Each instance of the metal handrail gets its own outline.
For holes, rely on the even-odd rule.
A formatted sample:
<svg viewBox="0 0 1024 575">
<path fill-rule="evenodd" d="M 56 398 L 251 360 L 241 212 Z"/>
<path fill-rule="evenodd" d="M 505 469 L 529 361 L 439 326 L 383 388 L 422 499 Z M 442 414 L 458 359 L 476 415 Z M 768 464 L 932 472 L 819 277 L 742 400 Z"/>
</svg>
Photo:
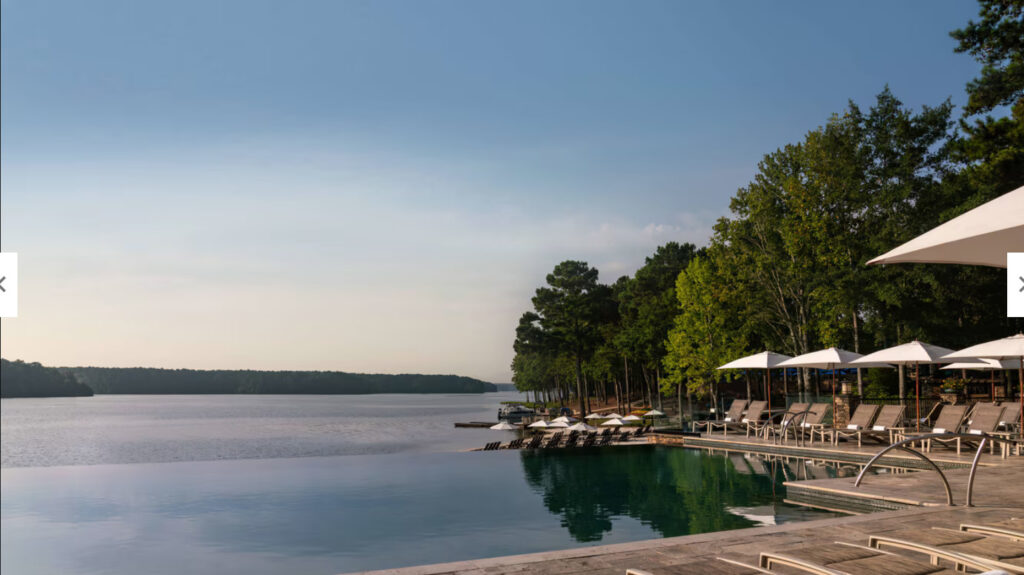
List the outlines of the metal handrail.
<svg viewBox="0 0 1024 575">
<path fill-rule="evenodd" d="M 792 417 L 784 422 L 780 431 L 780 434 L 784 440 L 788 429 L 798 417 L 802 419 L 806 419 L 807 415 L 817 412 L 812 412 L 809 407 L 801 412 L 794 413 Z M 801 439 L 803 439 L 803 432 L 797 439 L 797 446 L 806 445 L 805 443 L 801 444 Z M 788 411 L 783 414 L 783 418 L 785 418 L 785 414 L 790 412 Z M 802 429 L 801 427 L 796 429 Z M 773 439 L 773 444 L 775 443 Z"/>
<path fill-rule="evenodd" d="M 913 454 L 927 463 L 938 473 L 944 484 L 947 498 L 947 505 L 954 506 L 952 491 L 945 475 L 936 463 L 919 451 L 906 446 L 906 444 L 924 440 L 939 439 L 967 438 L 976 440 L 980 439 L 979 445 L 973 459 L 969 475 L 965 502 L 965 506 L 973 507 L 973 486 L 980 457 L 988 441 L 997 442 L 1008 442 L 1006 438 L 991 435 L 987 433 L 972 433 L 944 432 L 920 435 L 891 444 L 877 454 L 865 465 L 854 482 L 854 487 L 859 487 L 867 471 L 882 457 L 891 450 L 898 449 Z"/>
</svg>

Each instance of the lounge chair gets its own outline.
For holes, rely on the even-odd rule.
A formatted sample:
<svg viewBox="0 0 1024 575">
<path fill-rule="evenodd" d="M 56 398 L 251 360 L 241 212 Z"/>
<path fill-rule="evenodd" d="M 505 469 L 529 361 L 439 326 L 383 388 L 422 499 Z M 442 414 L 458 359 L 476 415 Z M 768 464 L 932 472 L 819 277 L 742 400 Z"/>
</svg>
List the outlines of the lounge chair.
<svg viewBox="0 0 1024 575">
<path fill-rule="evenodd" d="M 845 429 L 821 430 L 822 442 L 826 433 L 830 435 L 832 444 L 837 445 L 840 437 L 853 437 L 858 435 L 862 431 L 870 427 L 879 411 L 879 405 L 862 403 L 856 409 Z"/>
<path fill-rule="evenodd" d="M 527 445 L 525 445 L 525 449 L 536 449 L 540 448 L 543 440 L 543 435 L 535 435 Z"/>
<path fill-rule="evenodd" d="M 601 447 L 610 445 L 613 439 L 613 435 L 602 435 L 597 443 L 597 447 Z"/>
<path fill-rule="evenodd" d="M 760 554 L 760 567 L 774 573 L 779 566 L 783 572 L 797 571 L 821 575 L 873 575 L 896 574 L 933 575 L 952 575 L 958 572 L 935 565 L 932 565 L 886 551 L 842 543 L 836 543 L 791 549 L 779 552 L 764 552 Z"/>
<path fill-rule="evenodd" d="M 746 436 L 749 437 L 752 430 L 755 432 L 755 435 L 759 434 L 764 427 L 770 423 L 770 419 L 762 419 L 766 417 L 767 401 L 752 401 L 749 405 L 747 411 L 742 418 L 742 422 L 746 429 Z"/>
<path fill-rule="evenodd" d="M 743 413 L 747 407 L 747 400 L 743 399 L 734 399 L 723 420 L 709 420 L 699 421 L 694 424 L 698 432 L 702 426 L 706 428 L 709 434 L 716 429 L 722 429 L 725 435 L 730 427 L 737 429 L 742 427 L 741 419 Z"/>
<path fill-rule="evenodd" d="M 598 438 L 597 434 L 592 434 L 587 436 L 582 444 L 582 447 L 590 447 L 594 446 Z"/>
<path fill-rule="evenodd" d="M 505 449 L 518 449 L 522 448 L 524 442 L 524 438 L 518 438 L 511 441 L 506 445 Z"/>
<path fill-rule="evenodd" d="M 998 428 L 1001 431 L 1008 432 L 1012 432 L 1020 426 L 1021 407 L 1019 403 L 1015 402 L 1005 404 Z"/>
<path fill-rule="evenodd" d="M 810 409 L 810 403 L 794 403 L 783 413 L 779 423 L 768 428 L 773 434 L 782 435 L 785 442 L 785 434 L 792 429 L 795 439 L 798 428 L 796 426 L 800 420 L 807 416 L 806 411 Z"/>
<path fill-rule="evenodd" d="M 896 435 L 905 429 L 902 425 L 906 409 L 905 406 L 895 405 L 885 405 L 881 409 L 870 429 L 858 430 L 856 434 L 859 448 L 862 444 L 863 439 L 871 439 L 882 443 L 889 444 L 894 443 Z"/>
<path fill-rule="evenodd" d="M 992 404 L 977 404 L 971 412 L 971 418 L 966 427 L 966 433 L 981 435 L 996 433 L 1000 421 L 1003 408 Z M 930 451 L 932 442 L 945 446 L 955 444 L 958 456 L 963 446 L 973 446 L 973 441 L 958 436 L 946 439 L 940 438 L 932 438 L 926 441 L 926 451 Z M 990 444 L 990 451 L 994 453 L 994 444 Z M 956 432 L 953 428 L 944 431 Z M 934 429 L 932 433 L 940 433 Z M 947 406 L 944 411 L 953 406 Z"/>
<path fill-rule="evenodd" d="M 573 448 L 577 446 L 578 435 L 570 435 L 567 439 L 564 448 Z"/>
<path fill-rule="evenodd" d="M 947 404 L 942 406 L 932 428 L 913 432 L 906 430 L 898 434 L 898 439 L 902 440 L 924 434 L 950 432 L 954 433 L 959 431 L 965 418 L 967 411 L 967 405 L 951 405 Z M 924 450 L 930 451 L 930 440 L 924 440 Z M 943 440 L 939 443 L 944 445 L 953 441 Z M 958 440 L 956 445 L 960 446 Z"/>
<path fill-rule="evenodd" d="M 825 421 L 831 414 L 833 406 L 829 403 L 813 403 L 807 416 L 797 421 L 802 429 L 810 433 L 811 442 L 813 445 L 815 434 L 825 429 Z"/>
<path fill-rule="evenodd" d="M 490 442 L 484 445 L 483 451 L 487 451 L 496 450 L 500 448 L 501 442 L 500 441 L 496 442 Z"/>
<path fill-rule="evenodd" d="M 1015 541 L 1024 542 L 1024 519 L 1018 518 L 987 524 L 960 524 L 960 531 L 978 533 L 993 536 L 1005 537 Z"/>
<path fill-rule="evenodd" d="M 869 537 L 869 546 L 876 549 L 893 548 L 927 555 L 933 564 L 943 560 L 954 563 L 958 569 L 966 568 L 983 570 L 1001 569 L 1010 573 L 1024 574 L 1024 543 L 1011 541 L 1001 537 L 991 537 L 981 534 L 937 528 L 931 529 L 906 529 Z"/>
<path fill-rule="evenodd" d="M 557 448 L 560 444 L 563 433 L 561 431 L 554 434 L 544 443 L 543 448 L 548 449 L 553 448 Z"/>
</svg>

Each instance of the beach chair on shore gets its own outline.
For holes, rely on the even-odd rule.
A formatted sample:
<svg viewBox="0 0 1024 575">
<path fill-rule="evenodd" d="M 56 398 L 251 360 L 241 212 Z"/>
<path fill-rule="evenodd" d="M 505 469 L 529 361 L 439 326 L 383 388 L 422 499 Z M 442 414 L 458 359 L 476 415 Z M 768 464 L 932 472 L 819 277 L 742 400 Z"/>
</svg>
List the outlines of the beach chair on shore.
<svg viewBox="0 0 1024 575">
<path fill-rule="evenodd" d="M 856 431 L 858 447 L 862 446 L 863 439 L 871 439 L 886 444 L 890 444 L 895 442 L 895 437 L 905 429 L 902 425 L 906 410 L 905 406 L 895 405 L 884 405 L 870 428 Z"/>
<path fill-rule="evenodd" d="M 810 443 L 814 443 L 815 434 L 825 429 L 825 421 L 831 415 L 832 407 L 831 403 L 813 403 L 807 416 L 801 420 L 797 420 L 801 429 L 810 433 Z"/>
<path fill-rule="evenodd" d="M 574 435 L 570 434 L 567 438 L 565 443 L 564 448 L 573 448 L 577 446 L 578 438 L 578 434 Z"/>
<path fill-rule="evenodd" d="M 536 449 L 540 448 L 543 440 L 543 435 L 537 435 L 532 438 L 530 442 L 523 447 L 526 449 Z"/>
<path fill-rule="evenodd" d="M 767 419 L 768 414 L 766 413 L 767 405 L 767 401 L 751 401 L 746 413 L 741 420 L 746 430 L 746 436 L 749 437 L 752 430 L 755 432 L 755 435 L 759 434 L 764 427 L 770 423 L 770 419 Z"/>
<path fill-rule="evenodd" d="M 734 429 L 738 429 L 743 427 L 741 420 L 748 403 L 746 399 L 734 399 L 723 420 L 706 420 L 695 422 L 695 430 L 699 432 L 701 427 L 705 428 L 710 435 L 715 429 L 722 429 L 725 435 L 730 427 Z"/>
<path fill-rule="evenodd" d="M 840 438 L 857 436 L 863 430 L 869 428 L 879 412 L 879 406 L 874 404 L 868 404 L 862 403 L 856 409 L 845 429 L 822 430 L 822 442 L 826 433 L 831 437 L 831 443 L 836 446 Z"/>
<path fill-rule="evenodd" d="M 602 435 L 597 443 L 597 447 L 602 447 L 610 445 L 613 439 L 613 435 Z"/>
<path fill-rule="evenodd" d="M 1024 518 L 1014 518 L 1002 521 L 986 524 L 960 524 L 960 530 L 966 532 L 978 533 L 993 536 L 1005 537 L 1014 541 L 1024 542 Z"/>
<path fill-rule="evenodd" d="M 952 575 L 959 572 L 936 565 L 932 565 L 893 553 L 862 546 L 838 542 L 831 544 L 811 546 L 776 552 L 762 552 L 759 557 L 759 566 L 770 573 L 783 572 L 791 573 L 795 571 L 820 575 L 890 575 L 903 574 L 926 575 Z"/>
<path fill-rule="evenodd" d="M 932 564 L 937 564 L 941 560 L 953 563 L 958 570 L 965 569 L 991 570 L 1001 569 L 1014 574 L 1024 574 L 1024 543 L 1008 540 L 1002 537 L 992 537 L 982 534 L 939 528 L 931 529 L 906 529 L 869 536 L 869 547 L 877 549 L 890 548 L 926 555 Z"/>
<path fill-rule="evenodd" d="M 595 434 L 589 434 L 584 440 L 581 446 L 585 448 L 594 446 L 598 439 L 598 436 Z"/>
<path fill-rule="evenodd" d="M 522 448 L 524 442 L 524 438 L 518 438 L 513 440 L 506 445 L 504 449 L 518 449 Z"/>
<path fill-rule="evenodd" d="M 488 443 L 484 446 L 483 451 L 487 451 L 496 450 L 500 448 L 501 442 L 499 441 L 497 442 L 492 442 Z"/>
<path fill-rule="evenodd" d="M 547 449 L 559 447 L 563 434 L 564 433 L 560 431 L 555 433 L 544 443 L 543 448 Z"/>
</svg>

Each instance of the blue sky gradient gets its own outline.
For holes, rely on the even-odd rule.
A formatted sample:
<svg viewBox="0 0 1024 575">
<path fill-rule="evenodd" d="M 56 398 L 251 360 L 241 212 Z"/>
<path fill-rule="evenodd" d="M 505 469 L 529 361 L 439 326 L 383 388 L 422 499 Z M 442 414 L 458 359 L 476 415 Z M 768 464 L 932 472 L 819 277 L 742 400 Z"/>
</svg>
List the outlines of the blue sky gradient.
<svg viewBox="0 0 1024 575">
<path fill-rule="evenodd" d="M 2 354 L 48 364 L 455 373 L 508 382 L 515 323 L 547 272 L 563 259 L 583 259 L 600 268 L 603 282 L 634 271 L 657 246 L 671 240 L 705 244 L 714 220 L 727 213 L 729 196 L 751 179 L 762 155 L 800 138 L 853 100 L 866 109 L 886 84 L 910 107 L 965 102 L 964 86 L 979 70 L 970 56 L 955 54 L 948 32 L 977 17 L 977 4 L 966 0 L 869 2 L 381 1 L 58 2 L 0 1 L 0 173 L 3 250 L 21 253 L 21 317 L 3 322 Z"/>
</svg>

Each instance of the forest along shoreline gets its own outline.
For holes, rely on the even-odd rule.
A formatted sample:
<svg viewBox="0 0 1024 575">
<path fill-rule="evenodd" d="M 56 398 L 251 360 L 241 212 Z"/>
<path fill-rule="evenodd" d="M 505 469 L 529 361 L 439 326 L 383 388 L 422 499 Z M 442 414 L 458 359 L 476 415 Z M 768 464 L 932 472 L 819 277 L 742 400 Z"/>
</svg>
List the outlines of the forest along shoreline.
<svg viewBox="0 0 1024 575">
<path fill-rule="evenodd" d="M 74 367 L 47 367 L 40 364 L 2 359 L 0 363 L 0 398 L 36 397 L 87 397 L 96 394 L 312 394 L 332 395 L 406 393 L 484 393 L 502 391 L 506 386 L 459 375 L 405 374 L 363 374 L 333 371 L 192 370 L 186 369 Z"/>
</svg>

